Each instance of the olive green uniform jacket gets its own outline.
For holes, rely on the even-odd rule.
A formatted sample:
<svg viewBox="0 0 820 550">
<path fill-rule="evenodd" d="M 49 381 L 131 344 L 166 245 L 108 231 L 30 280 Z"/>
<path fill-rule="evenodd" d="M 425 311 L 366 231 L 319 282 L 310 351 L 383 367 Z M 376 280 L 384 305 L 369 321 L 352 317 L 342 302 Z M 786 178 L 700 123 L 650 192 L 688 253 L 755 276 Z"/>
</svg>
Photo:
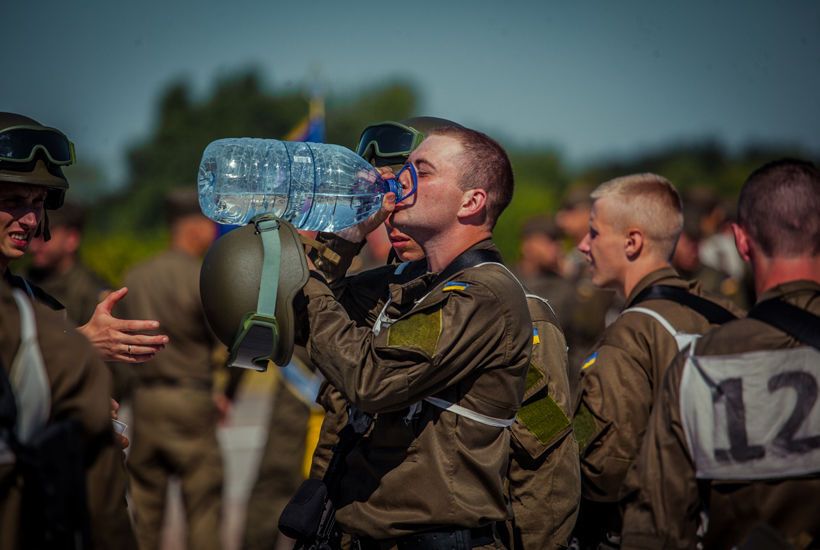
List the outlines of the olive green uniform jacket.
<svg viewBox="0 0 820 550">
<path fill-rule="evenodd" d="M 511 430 L 510 462 L 505 483 L 514 518 L 508 520 L 504 539 L 508 546 L 518 548 L 548 548 L 566 544 L 576 519 L 580 492 L 580 475 L 577 446 L 570 424 L 573 403 L 569 389 L 566 343 L 550 299 L 548 305 L 538 298 L 528 298 L 533 335 L 533 348 L 523 403 Z M 424 264 L 411 264 L 400 274 L 396 274 L 396 265 L 382 267 L 349 279 L 350 284 L 339 283 L 349 258 L 358 252 L 358 246 L 338 238 L 331 238 L 330 246 L 339 253 L 343 261 L 335 267 L 314 258 L 327 277 L 336 282 L 337 294 L 344 294 L 349 286 L 368 290 L 360 302 L 372 305 L 370 310 L 361 307 L 360 314 L 367 323 L 374 323 L 380 308 L 375 306 L 387 292 L 389 284 L 404 283 L 425 271 Z M 327 383 L 318 400 L 328 412 L 323 423 L 319 444 L 313 458 L 311 478 L 321 477 L 329 461 L 336 435 L 347 422 L 346 402 L 338 391 Z M 534 294 L 552 299 L 550 294 L 544 295 L 544 285 L 540 285 Z"/>
<path fill-rule="evenodd" d="M 572 403 L 568 376 L 567 345 L 553 309 L 535 296 L 529 295 L 528 304 L 532 323 L 533 345 L 531 360 L 523 403 L 511 428 L 512 444 L 507 475 L 508 497 L 512 505 L 513 518 L 507 522 L 507 545 L 512 548 L 541 549 L 565 547 L 576 521 L 581 485 L 577 443 L 571 428 Z"/>
<path fill-rule="evenodd" d="M 89 508 L 93 543 L 95 548 L 115 548 L 123 550 L 137 547 L 126 500 L 126 489 L 128 478 L 124 462 L 126 456 L 112 439 L 112 444 L 103 445 L 89 469 L 87 477 L 87 496 Z M 21 290 L 32 296 L 35 302 L 54 312 L 54 316 L 65 322 L 67 318 L 64 306 L 55 298 L 38 286 L 31 284 L 21 277 L 13 275 L 8 269 L 4 274 L 4 280 L 12 286 Z M 105 391 L 108 400 L 112 392 L 111 383 Z M 111 372 L 110 365 L 106 365 Z"/>
<path fill-rule="evenodd" d="M 86 339 L 74 330 L 61 313 L 36 303 L 34 307 L 39 345 L 49 382 L 51 395 L 50 420 L 75 418 L 80 424 L 84 435 L 88 462 L 96 456 L 89 471 L 87 493 L 94 548 L 128 548 L 134 546 L 127 514 L 119 514 L 124 511 L 124 487 L 122 483 L 111 485 L 107 480 L 121 480 L 121 461 L 116 458 L 122 454 L 114 442 L 110 412 L 110 396 L 111 376 L 96 351 Z M 22 480 L 15 474 L 13 465 L 2 464 L 0 471 L 0 549 L 18 549 L 20 542 L 20 501 L 22 494 Z M 20 316 L 9 286 L 4 282 L 0 282 L 0 359 L 3 368 L 10 369 L 20 343 Z"/>
<path fill-rule="evenodd" d="M 682 427 L 680 389 L 688 350 L 675 357 L 663 381 L 657 406 L 653 410 L 644 444 L 637 462 L 627 481 L 628 504 L 624 521 L 623 540 L 625 548 L 693 548 L 698 541 L 696 533 L 701 523 L 701 511 L 708 514 L 704 544 L 705 548 L 729 548 L 742 542 L 756 525 L 767 524 L 797 548 L 806 547 L 812 539 L 816 545 L 820 534 L 820 476 L 788 477 L 778 479 L 714 481 L 696 479 L 691 451 Z M 792 348 L 802 345 L 787 334 L 759 320 L 747 318 L 728 323 L 706 334 L 696 342 L 694 350 L 697 356 L 707 357 Z M 807 281 L 795 281 L 778 286 L 764 293 L 759 300 L 779 298 L 820 316 L 820 285 Z M 800 436 L 819 436 L 800 432 Z"/>
<path fill-rule="evenodd" d="M 655 392 L 667 367 L 678 351 L 676 340 L 655 318 L 641 312 L 625 312 L 607 328 L 582 370 L 580 401 L 575 415 L 574 424 L 580 447 L 583 497 L 580 523 L 590 521 L 600 529 L 616 532 L 620 530 L 620 513 L 616 505 L 627 471 L 637 456 L 655 399 Z M 640 307 L 653 310 L 665 318 L 677 331 L 692 334 L 701 334 L 710 328 L 708 321 L 694 310 L 665 298 L 642 301 Z M 703 295 L 697 282 L 688 283 L 679 277 L 672 268 L 662 268 L 647 275 L 637 284 L 626 301 L 626 309 L 630 307 L 638 294 L 649 286 L 658 284 L 684 288 L 697 295 Z M 708 298 L 732 312 L 739 313 L 730 302 L 717 298 Z M 587 513 L 595 507 L 595 513 Z"/>
<path fill-rule="evenodd" d="M 136 531 L 141 548 L 158 548 L 160 542 L 168 480 L 175 475 L 180 478 L 187 523 L 189 548 L 220 548 L 220 529 L 222 510 L 223 465 L 219 444 L 216 436 L 218 413 L 211 394 L 213 375 L 212 352 L 215 341 L 205 319 L 199 294 L 200 259 L 178 251 L 169 250 L 134 267 L 124 278 L 130 292 L 123 301 L 128 319 L 158 319 L 161 331 L 169 336 L 169 344 L 150 361 L 135 368 L 140 380 L 133 399 L 134 420 L 128 465 L 131 475 L 131 494 L 134 505 Z"/>
<path fill-rule="evenodd" d="M 530 357 L 532 332 L 526 302 L 520 285 L 503 266 L 487 265 L 457 272 L 445 282 L 431 287 L 435 274 L 427 274 L 403 284 L 390 284 L 390 301 L 383 310 L 393 321 L 374 331 L 352 306 L 348 308 L 315 273 L 303 289 L 308 299 L 309 340 L 307 348 L 315 365 L 349 402 L 375 418 L 368 434 L 347 457 L 347 471 L 341 482 L 337 519 L 347 532 L 384 540 L 442 527 L 475 528 L 507 519 L 503 481 L 507 471 L 510 440 L 510 430 L 489 426 L 420 401 L 432 395 L 484 415 L 500 419 L 512 419 L 520 406 Z M 495 248 L 488 239 L 473 248 Z"/>
</svg>

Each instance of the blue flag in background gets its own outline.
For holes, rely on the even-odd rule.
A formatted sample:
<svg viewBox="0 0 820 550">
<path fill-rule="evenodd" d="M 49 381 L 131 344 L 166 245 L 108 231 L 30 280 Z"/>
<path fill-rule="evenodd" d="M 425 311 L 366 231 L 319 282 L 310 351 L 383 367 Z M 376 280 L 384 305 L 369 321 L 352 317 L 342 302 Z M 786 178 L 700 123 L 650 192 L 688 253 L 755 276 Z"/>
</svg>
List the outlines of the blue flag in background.
<svg viewBox="0 0 820 550">
<path fill-rule="evenodd" d="M 325 142 L 325 113 L 323 96 L 315 95 L 310 100 L 308 115 L 292 130 L 285 137 L 285 141 L 299 141 L 321 143 Z"/>
</svg>

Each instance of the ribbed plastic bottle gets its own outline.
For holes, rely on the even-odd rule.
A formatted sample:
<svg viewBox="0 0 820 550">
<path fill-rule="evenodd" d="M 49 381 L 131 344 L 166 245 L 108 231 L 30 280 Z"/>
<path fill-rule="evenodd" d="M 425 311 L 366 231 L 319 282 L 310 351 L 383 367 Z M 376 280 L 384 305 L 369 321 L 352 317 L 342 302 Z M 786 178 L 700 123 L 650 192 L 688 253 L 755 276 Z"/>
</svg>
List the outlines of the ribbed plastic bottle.
<svg viewBox="0 0 820 550">
<path fill-rule="evenodd" d="M 201 210 L 207 217 L 221 224 L 245 224 L 259 214 L 271 213 L 303 230 L 335 231 L 358 223 L 377 211 L 388 188 L 387 183 L 371 165 L 352 151 L 339 145 L 251 138 L 230 138 L 213 141 L 204 151 L 198 174 L 198 191 Z"/>
</svg>

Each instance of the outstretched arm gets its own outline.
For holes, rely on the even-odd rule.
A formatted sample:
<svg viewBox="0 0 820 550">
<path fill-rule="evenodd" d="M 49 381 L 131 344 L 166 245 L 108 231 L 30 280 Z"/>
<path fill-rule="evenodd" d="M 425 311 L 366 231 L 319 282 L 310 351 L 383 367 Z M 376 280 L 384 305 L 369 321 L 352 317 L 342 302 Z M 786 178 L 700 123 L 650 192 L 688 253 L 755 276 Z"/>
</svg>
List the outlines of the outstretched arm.
<svg viewBox="0 0 820 550">
<path fill-rule="evenodd" d="M 117 361 L 129 363 L 141 363 L 152 359 L 170 341 L 166 335 L 144 334 L 159 329 L 159 322 L 152 320 L 132 320 L 118 319 L 112 315 L 112 308 L 127 294 L 128 289 L 124 287 L 111 293 L 98 304 L 89 322 L 77 329 L 92 343 L 105 361 Z"/>
</svg>

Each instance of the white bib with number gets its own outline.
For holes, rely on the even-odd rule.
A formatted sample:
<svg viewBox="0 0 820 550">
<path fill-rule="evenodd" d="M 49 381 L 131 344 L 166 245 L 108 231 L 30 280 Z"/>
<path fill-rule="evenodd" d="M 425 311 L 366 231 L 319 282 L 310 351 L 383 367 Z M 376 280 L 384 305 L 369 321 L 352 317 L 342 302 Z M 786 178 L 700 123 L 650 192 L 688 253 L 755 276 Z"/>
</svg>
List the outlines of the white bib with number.
<svg viewBox="0 0 820 550">
<path fill-rule="evenodd" d="M 820 404 L 817 399 L 820 376 L 820 351 L 809 346 L 781 350 L 750 352 L 735 355 L 709 356 L 690 355 L 684 368 L 680 388 L 680 406 L 683 426 L 696 468 L 696 477 L 703 479 L 742 480 L 774 479 L 797 476 L 820 472 Z"/>
</svg>

